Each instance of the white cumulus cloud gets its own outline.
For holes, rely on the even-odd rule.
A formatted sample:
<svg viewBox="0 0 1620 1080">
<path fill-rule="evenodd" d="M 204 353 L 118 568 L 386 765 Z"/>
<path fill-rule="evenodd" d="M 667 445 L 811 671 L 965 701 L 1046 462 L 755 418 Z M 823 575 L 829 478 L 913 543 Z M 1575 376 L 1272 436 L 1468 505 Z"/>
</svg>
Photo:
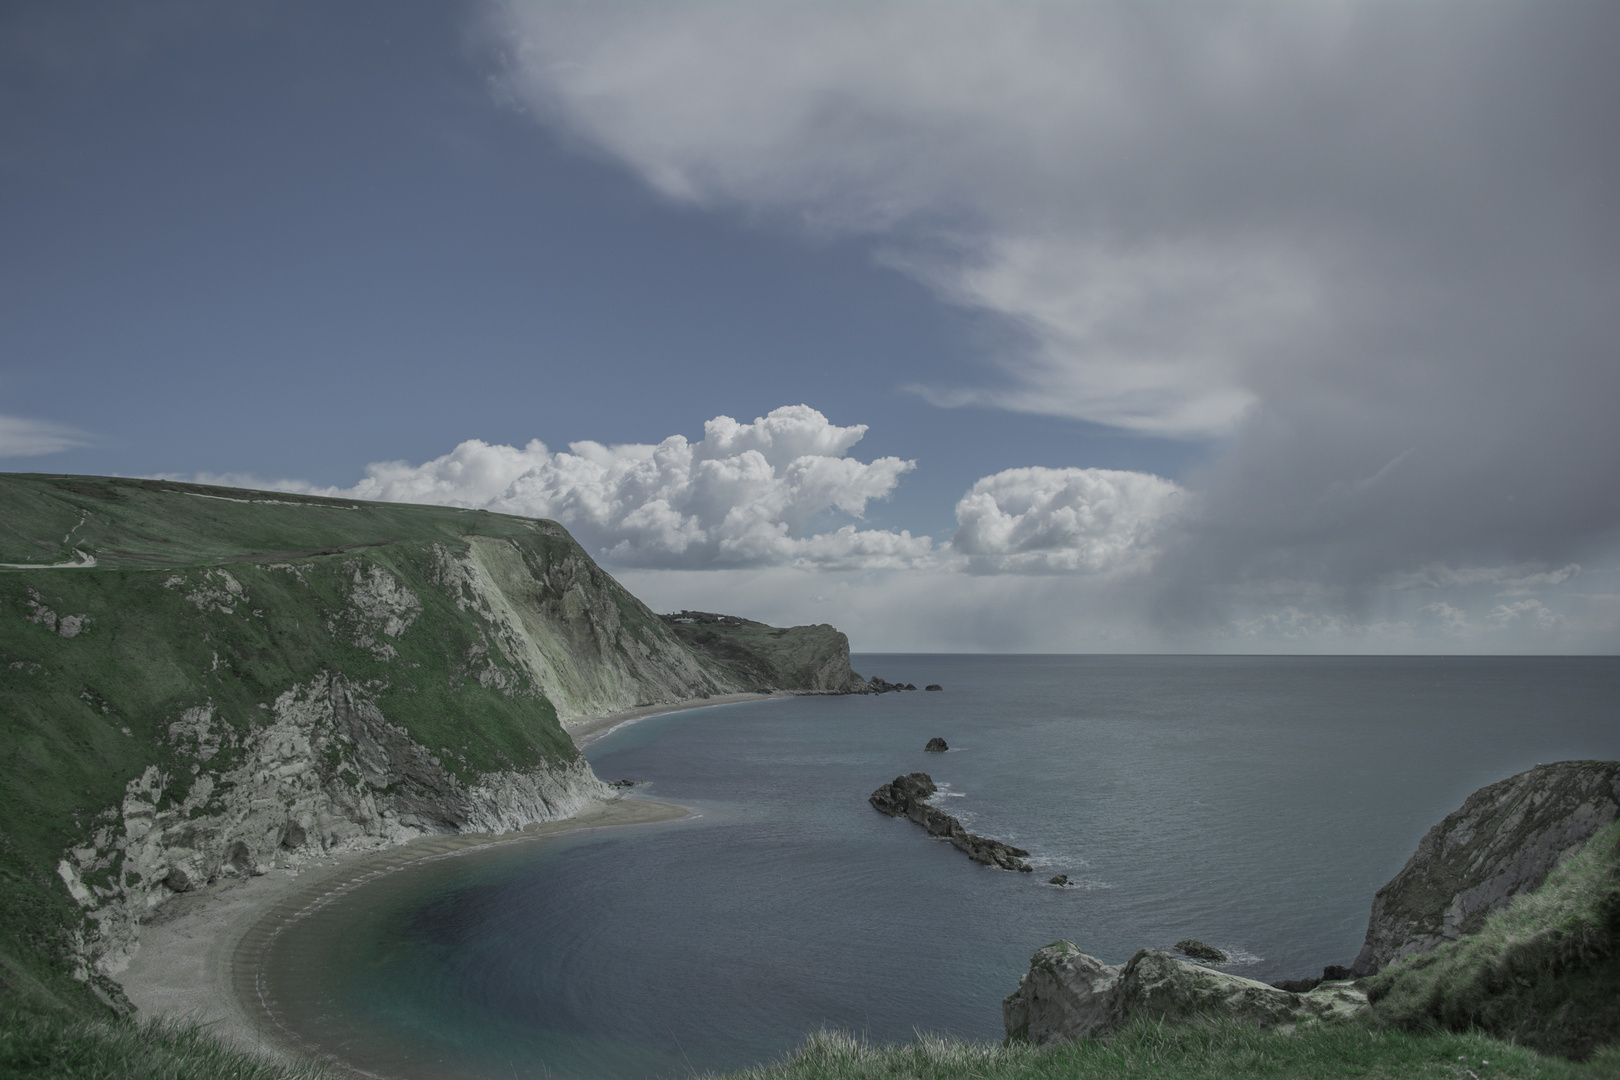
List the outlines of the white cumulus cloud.
<svg viewBox="0 0 1620 1080">
<path fill-rule="evenodd" d="M 1176 484 L 1150 474 L 1102 469 L 1028 467 L 1011 469 L 980 479 L 956 505 L 958 527 L 950 548 L 967 559 L 969 568 L 978 572 L 1085 573 L 1098 574 L 1146 569 L 1156 551 L 1154 541 L 1167 516 L 1175 511 L 1182 491 Z"/>
<path fill-rule="evenodd" d="M 319 493 L 368 499 L 463 506 L 558 520 L 589 548 L 616 566 L 691 568 L 796 565 L 827 568 L 874 568 L 906 565 L 931 553 L 930 537 L 832 523 L 833 516 L 861 519 L 869 502 L 887 498 L 914 462 L 888 456 L 866 463 L 847 455 L 867 430 L 865 425 L 837 426 L 809 405 L 781 407 L 747 424 L 723 415 L 705 423 L 705 436 L 696 443 L 676 434 L 655 445 L 574 442 L 567 452 L 553 452 L 537 439 L 520 448 L 469 440 L 439 458 L 417 465 L 396 461 L 368 465 L 366 478 L 350 489 L 324 489 Z"/>
</svg>

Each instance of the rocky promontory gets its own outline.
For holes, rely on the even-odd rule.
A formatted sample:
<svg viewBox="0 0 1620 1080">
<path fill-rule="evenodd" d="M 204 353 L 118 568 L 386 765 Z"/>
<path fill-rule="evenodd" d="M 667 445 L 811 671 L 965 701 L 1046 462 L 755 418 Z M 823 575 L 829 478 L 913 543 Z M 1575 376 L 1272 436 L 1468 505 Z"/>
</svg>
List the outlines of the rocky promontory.
<svg viewBox="0 0 1620 1080">
<path fill-rule="evenodd" d="M 873 693 L 871 684 L 850 669 L 848 637 L 828 624 L 776 627 L 741 617 L 700 611 L 685 610 L 659 617 L 675 636 L 706 662 L 718 677 L 749 690 L 815 694 Z"/>
<path fill-rule="evenodd" d="M 1365 942 L 1351 969 L 1357 977 L 1373 974 L 1397 959 L 1424 952 L 1478 931 L 1487 916 L 1540 885 L 1554 866 L 1582 847 L 1588 838 L 1620 815 L 1620 762 L 1568 761 L 1540 765 L 1478 790 L 1425 835 L 1404 868 L 1375 894 Z"/>
<path fill-rule="evenodd" d="M 976 862 L 1004 869 L 1031 873 L 1032 869 L 1024 860 L 1030 852 L 995 840 L 968 833 L 956 818 L 927 802 L 939 790 L 928 774 L 914 771 L 878 788 L 868 799 L 873 808 L 892 817 L 906 817 L 927 829 L 930 835 L 948 840 Z"/>
<path fill-rule="evenodd" d="M 1615 825 L 1620 762 L 1574 761 L 1539 766 L 1481 789 L 1430 831 L 1399 875 L 1378 892 L 1358 971 L 1329 965 L 1322 979 L 1287 980 L 1271 985 L 1214 970 L 1155 949 L 1141 949 L 1123 965 L 1110 965 L 1063 940 L 1037 950 L 1016 991 L 1003 1002 L 1007 1038 L 1041 1043 L 1106 1035 L 1133 1021 L 1176 1022 L 1226 1018 L 1270 1028 L 1368 1013 L 1376 1023 L 1416 1029 L 1480 1030 L 1548 1052 L 1579 1058 L 1620 1037 L 1620 825 Z M 1217 963 L 1225 959 L 1220 949 L 1186 938 L 1175 949 Z"/>
</svg>

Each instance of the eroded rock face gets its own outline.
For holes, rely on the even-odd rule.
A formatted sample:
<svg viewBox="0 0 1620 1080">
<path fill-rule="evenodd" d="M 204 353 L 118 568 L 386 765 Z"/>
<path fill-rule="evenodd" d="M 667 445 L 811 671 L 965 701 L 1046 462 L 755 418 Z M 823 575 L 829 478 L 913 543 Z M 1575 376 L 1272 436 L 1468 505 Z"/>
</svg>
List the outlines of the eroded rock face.
<svg viewBox="0 0 1620 1080">
<path fill-rule="evenodd" d="M 83 963 L 106 976 L 122 972 L 137 945 L 139 920 L 175 893 L 192 891 L 224 878 L 245 877 L 336 853 L 386 847 L 429 833 L 506 831 L 574 815 L 590 801 L 610 794 L 582 758 L 530 770 L 484 774 L 464 784 L 401 727 L 387 721 L 363 686 L 333 674 L 318 683 L 293 687 L 276 698 L 265 723 L 244 738 L 205 707 L 189 710 L 170 729 L 171 740 L 200 763 L 191 776 L 154 765 L 128 784 L 122 805 L 102 816 L 105 822 L 86 843 L 67 851 L 56 871 L 97 930 L 79 949 Z M 202 767 L 222 745 L 241 752 L 234 766 L 217 772 Z M 115 871 L 104 886 L 85 881 Z"/>
<path fill-rule="evenodd" d="M 1024 860 L 1030 852 L 992 839 L 968 833 L 955 817 L 925 802 L 938 791 L 929 774 L 914 771 L 876 789 L 869 798 L 870 805 L 891 817 L 906 817 L 927 829 L 930 835 L 948 840 L 975 861 L 1002 869 L 1031 872 L 1032 868 Z"/>
<path fill-rule="evenodd" d="M 1176 1024 L 1204 1018 L 1232 1019 L 1265 1027 L 1284 1027 L 1310 1021 L 1355 1015 L 1366 1007 L 1366 997 L 1347 983 L 1327 983 L 1305 994 L 1291 993 L 1253 980 L 1188 963 L 1160 950 L 1142 949 L 1123 965 L 1108 965 L 1064 940 L 1038 949 L 1016 991 L 1002 1002 L 1007 1039 L 1041 1044 L 1105 1035 L 1139 1018 Z"/>
<path fill-rule="evenodd" d="M 1536 889 L 1554 866 L 1580 848 L 1593 833 L 1620 815 L 1620 762 L 1572 761 L 1541 765 L 1474 792 L 1461 807 L 1429 830 L 1401 872 L 1375 894 L 1365 944 L 1350 970 L 1358 977 L 1373 974 L 1395 960 L 1423 952 L 1477 931 L 1489 913 L 1506 906 L 1513 897 Z"/>
</svg>

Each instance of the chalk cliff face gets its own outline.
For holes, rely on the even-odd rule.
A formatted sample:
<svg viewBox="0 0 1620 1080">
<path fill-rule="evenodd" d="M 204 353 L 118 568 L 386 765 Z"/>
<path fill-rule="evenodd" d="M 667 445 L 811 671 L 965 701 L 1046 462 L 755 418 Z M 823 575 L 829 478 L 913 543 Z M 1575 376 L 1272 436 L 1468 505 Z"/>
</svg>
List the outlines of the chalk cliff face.
<svg viewBox="0 0 1620 1080">
<path fill-rule="evenodd" d="M 1425 835 L 1403 870 L 1375 894 L 1365 943 L 1351 970 L 1358 976 L 1370 975 L 1397 960 L 1477 932 L 1491 912 L 1504 908 L 1514 897 L 1537 889 L 1554 866 L 1580 848 L 1598 830 L 1620 815 L 1620 762 L 1570 761 L 1538 766 L 1477 791 Z"/>
<path fill-rule="evenodd" d="M 79 980 L 106 999 L 137 940 L 139 920 L 177 893 L 338 852 L 389 845 L 429 832 L 508 830 L 573 814 L 589 800 L 609 796 L 566 734 L 567 722 L 590 715 L 753 689 L 698 652 L 601 569 L 554 523 L 471 511 L 310 498 L 152 481 L 78 477 L 0 476 L 0 751 L 9 763 L 0 791 L 0 927 L 31 927 L 0 939 L 0 979 L 52 992 L 65 941 Z"/>
</svg>

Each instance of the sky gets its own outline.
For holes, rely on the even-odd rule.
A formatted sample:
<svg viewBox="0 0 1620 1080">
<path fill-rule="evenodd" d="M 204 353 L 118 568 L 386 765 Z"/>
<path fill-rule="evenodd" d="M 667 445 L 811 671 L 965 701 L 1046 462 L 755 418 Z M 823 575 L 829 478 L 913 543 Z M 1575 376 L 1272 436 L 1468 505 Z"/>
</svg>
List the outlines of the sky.
<svg viewBox="0 0 1620 1080">
<path fill-rule="evenodd" d="M 861 651 L 1377 653 L 1613 653 L 1620 650 L 1620 71 L 1620 6 L 1603 0 L 1140 3 L 923 0 L 638 3 L 195 0 L 72 4 L 10 0 L 0 7 L 0 470 L 146 476 L 468 507 L 555 518 L 655 610 L 720 610 L 782 625 L 830 621 Z"/>
</svg>

